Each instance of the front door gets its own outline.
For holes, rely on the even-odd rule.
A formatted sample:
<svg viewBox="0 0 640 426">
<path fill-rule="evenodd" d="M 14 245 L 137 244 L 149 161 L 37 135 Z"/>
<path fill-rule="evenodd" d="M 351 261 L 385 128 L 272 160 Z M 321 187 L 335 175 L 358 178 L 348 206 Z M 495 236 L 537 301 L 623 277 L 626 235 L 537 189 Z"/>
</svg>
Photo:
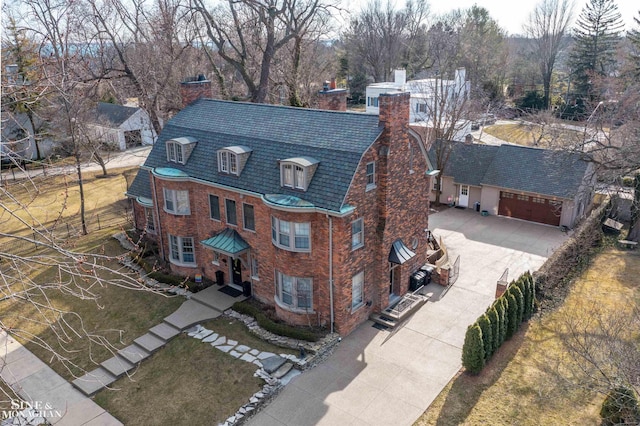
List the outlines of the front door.
<svg viewBox="0 0 640 426">
<path fill-rule="evenodd" d="M 238 258 L 234 258 L 232 261 L 232 281 L 234 284 L 241 285 L 242 283 L 242 269 L 241 260 Z"/>
<path fill-rule="evenodd" d="M 469 199 L 469 186 L 467 185 L 460 185 L 460 190 L 459 194 L 458 205 L 462 207 L 468 207 Z"/>
</svg>

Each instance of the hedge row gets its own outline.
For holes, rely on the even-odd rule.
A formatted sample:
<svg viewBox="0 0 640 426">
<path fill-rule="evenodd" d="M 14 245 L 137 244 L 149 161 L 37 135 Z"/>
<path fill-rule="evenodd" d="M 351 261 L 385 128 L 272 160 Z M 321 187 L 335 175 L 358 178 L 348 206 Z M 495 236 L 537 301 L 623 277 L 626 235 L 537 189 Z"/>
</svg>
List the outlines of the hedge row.
<svg viewBox="0 0 640 426">
<path fill-rule="evenodd" d="M 494 301 L 484 314 L 479 317 L 474 324 L 468 327 L 462 353 L 462 362 L 467 371 L 473 374 L 478 374 L 486 363 L 502 344 L 516 333 L 522 322 L 530 319 L 534 312 L 535 306 L 535 286 L 533 278 L 530 273 L 526 272 L 510 285 L 504 294 Z"/>
<path fill-rule="evenodd" d="M 249 304 L 240 302 L 236 302 L 232 307 L 233 310 L 242 314 L 255 318 L 259 326 L 264 329 L 279 336 L 283 336 L 305 341 L 314 342 L 318 340 L 318 336 L 311 331 L 304 329 L 293 327 L 283 323 L 277 323 L 269 318 L 258 308 Z"/>
</svg>

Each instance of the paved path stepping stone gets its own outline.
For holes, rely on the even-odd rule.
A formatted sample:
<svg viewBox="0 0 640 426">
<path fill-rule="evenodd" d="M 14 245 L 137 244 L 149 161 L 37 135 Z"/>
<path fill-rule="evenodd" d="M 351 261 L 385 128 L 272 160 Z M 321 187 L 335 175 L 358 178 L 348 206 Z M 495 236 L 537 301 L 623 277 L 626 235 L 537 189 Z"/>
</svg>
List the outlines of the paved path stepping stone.
<svg viewBox="0 0 640 426">
<path fill-rule="evenodd" d="M 215 346 L 215 347 L 223 352 L 228 353 L 232 348 L 233 350 L 233 346 L 227 345 L 221 345 L 219 346 Z"/>
<path fill-rule="evenodd" d="M 234 340 L 229 340 L 228 339 L 227 344 L 235 346 L 238 345 L 238 342 Z"/>
<path fill-rule="evenodd" d="M 243 353 L 249 351 L 251 348 L 245 345 L 239 345 L 236 347 L 236 351 Z M 231 344 L 230 341 L 229 344 Z"/>
<path fill-rule="evenodd" d="M 263 368 L 263 366 L 261 362 L 259 360 L 255 359 L 252 363 L 259 367 L 259 368 Z"/>
<path fill-rule="evenodd" d="M 285 362 L 287 363 L 282 364 L 278 369 L 271 374 L 274 378 L 279 379 L 283 377 L 293 368 L 293 364 L 289 362 Z"/>
<path fill-rule="evenodd" d="M 258 359 L 263 360 L 270 357 L 277 356 L 273 353 L 269 352 L 263 352 L 258 355 L 257 356 Z"/>
<path fill-rule="evenodd" d="M 236 357 L 234 358 L 239 358 L 242 354 L 234 350 L 231 350 L 229 353 L 230 355 Z"/>
<path fill-rule="evenodd" d="M 214 341 L 218 339 L 219 337 L 218 333 L 214 333 L 206 337 L 202 340 L 205 343 L 209 343 Z"/>
<path fill-rule="evenodd" d="M 151 328 L 149 332 L 166 341 L 171 339 L 180 333 L 180 330 L 168 324 L 163 322 Z"/>
<path fill-rule="evenodd" d="M 217 340 L 211 343 L 212 346 L 217 346 L 221 345 L 226 344 L 226 337 L 222 336 L 220 336 Z"/>
<path fill-rule="evenodd" d="M 173 313 L 164 319 L 164 321 L 181 330 L 185 329 L 190 326 L 201 322 L 216 318 L 222 314 L 222 311 L 215 310 L 194 300 L 187 300 Z"/>
<path fill-rule="evenodd" d="M 213 333 L 213 331 L 207 329 L 203 329 L 198 333 L 193 336 L 195 338 L 201 340 Z"/>
<path fill-rule="evenodd" d="M 150 353 L 145 350 L 141 347 L 134 343 L 119 351 L 117 353 L 128 361 L 133 364 L 138 364 L 144 359 L 150 356 Z"/>
<path fill-rule="evenodd" d="M 114 382 L 117 378 L 101 367 L 100 367 L 74 380 L 72 383 L 75 387 L 81 391 L 87 396 L 91 396 L 98 391 Z"/>
<path fill-rule="evenodd" d="M 250 354 L 254 356 L 258 356 L 260 353 L 260 351 L 256 349 L 253 349 L 249 351 Z"/>
<path fill-rule="evenodd" d="M 134 368 L 134 364 L 130 363 L 125 359 L 117 355 L 101 363 L 101 366 L 113 375 L 119 377 L 126 373 L 128 371 Z"/>
<path fill-rule="evenodd" d="M 257 358 L 249 354 L 245 353 L 239 358 L 242 360 L 248 362 L 252 362 Z"/>
<path fill-rule="evenodd" d="M 270 374 L 279 369 L 286 361 L 286 359 L 276 355 L 274 355 L 265 359 L 261 359 L 262 364 L 265 371 Z"/>
<path fill-rule="evenodd" d="M 142 336 L 134 340 L 134 342 L 144 349 L 150 353 L 152 353 L 159 349 L 166 344 L 166 341 L 150 333 L 147 333 Z"/>
</svg>

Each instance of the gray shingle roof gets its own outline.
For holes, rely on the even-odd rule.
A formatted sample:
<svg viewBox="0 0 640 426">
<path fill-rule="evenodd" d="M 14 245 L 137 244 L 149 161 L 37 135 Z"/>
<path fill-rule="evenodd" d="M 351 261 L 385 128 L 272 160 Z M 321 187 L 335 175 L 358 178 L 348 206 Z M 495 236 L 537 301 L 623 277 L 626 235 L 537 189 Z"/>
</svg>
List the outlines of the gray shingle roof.
<svg viewBox="0 0 640 426">
<path fill-rule="evenodd" d="M 130 187 L 127 192 L 130 195 L 149 199 L 153 199 L 151 191 L 150 182 L 149 171 L 145 170 L 139 170 Z"/>
<path fill-rule="evenodd" d="M 96 108 L 94 120 L 98 123 L 104 125 L 111 125 L 117 128 L 140 109 L 136 107 L 128 107 L 109 103 L 99 102 Z"/>
<path fill-rule="evenodd" d="M 483 185 L 489 185 L 507 189 L 563 198 L 572 198 L 576 195 L 587 171 L 588 163 L 580 158 L 580 154 L 514 145 L 489 146 L 478 144 L 467 145 L 455 142 L 444 175 L 453 177 L 455 182 L 465 184 L 478 186 Z M 434 148 L 428 152 L 433 162 L 435 158 Z"/>
<path fill-rule="evenodd" d="M 145 162 L 145 167 L 172 167 L 183 171 L 192 177 L 219 184 L 260 194 L 279 194 L 296 196 L 318 207 L 339 212 L 362 155 L 378 137 L 382 130 L 377 116 L 355 113 L 314 110 L 268 105 L 200 99 L 184 109 L 168 122 Z M 319 161 L 318 167 L 306 192 L 281 187 L 278 160 L 302 156 L 311 157 Z M 225 175 L 217 172 L 217 151 L 222 148 L 237 145 L 243 145 L 253 149 L 240 176 Z M 186 165 L 167 162 L 165 144 L 166 140 L 189 135 L 198 141 Z M 140 195 L 135 181 L 129 191 L 129 195 Z"/>
</svg>

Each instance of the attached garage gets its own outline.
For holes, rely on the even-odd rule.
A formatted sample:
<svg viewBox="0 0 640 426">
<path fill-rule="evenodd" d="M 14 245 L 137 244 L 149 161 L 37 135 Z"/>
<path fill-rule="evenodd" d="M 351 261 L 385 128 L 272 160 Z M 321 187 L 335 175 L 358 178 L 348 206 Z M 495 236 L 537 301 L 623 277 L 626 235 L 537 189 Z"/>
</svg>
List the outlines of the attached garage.
<svg viewBox="0 0 640 426">
<path fill-rule="evenodd" d="M 526 220 L 550 225 L 559 226 L 562 212 L 562 202 L 546 198 L 514 193 L 505 191 L 501 191 L 498 209 L 498 214 L 504 216 L 522 219 Z"/>
</svg>

